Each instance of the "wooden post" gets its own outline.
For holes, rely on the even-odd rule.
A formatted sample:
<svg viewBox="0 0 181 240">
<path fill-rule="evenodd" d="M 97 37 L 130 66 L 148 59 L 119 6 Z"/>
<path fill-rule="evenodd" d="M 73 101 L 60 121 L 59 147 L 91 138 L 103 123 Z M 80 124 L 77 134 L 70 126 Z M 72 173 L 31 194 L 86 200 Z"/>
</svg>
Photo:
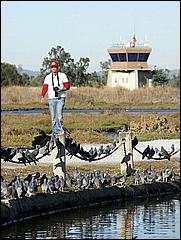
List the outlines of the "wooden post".
<svg viewBox="0 0 181 240">
<path fill-rule="evenodd" d="M 65 133 L 64 133 L 58 137 L 61 147 L 61 149 L 57 147 L 54 148 L 51 154 L 51 155 L 53 159 L 53 172 L 55 175 L 62 176 L 65 180 L 66 170 L 66 163 L 65 146 Z M 61 152 L 60 157 L 56 158 L 58 151 L 60 151 Z"/>
<path fill-rule="evenodd" d="M 129 132 L 119 132 L 119 143 L 122 143 L 121 147 L 120 145 L 121 157 L 121 162 L 125 156 L 126 159 L 131 159 L 126 163 L 128 164 L 124 163 L 120 164 L 121 170 L 121 174 L 122 174 L 127 171 L 127 166 L 131 167 L 132 169 L 134 168 L 133 161 L 133 157 L 132 140 L 132 135 L 131 131 L 127 131 Z"/>
</svg>

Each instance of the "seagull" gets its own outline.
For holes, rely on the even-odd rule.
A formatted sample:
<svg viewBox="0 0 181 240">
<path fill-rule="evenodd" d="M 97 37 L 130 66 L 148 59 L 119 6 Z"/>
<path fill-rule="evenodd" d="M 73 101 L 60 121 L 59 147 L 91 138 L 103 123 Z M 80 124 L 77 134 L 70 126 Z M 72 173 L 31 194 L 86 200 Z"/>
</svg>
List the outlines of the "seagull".
<svg viewBox="0 0 181 240">
<path fill-rule="evenodd" d="M 171 146 L 171 151 L 169 152 L 169 156 L 171 156 L 171 154 L 175 151 L 175 147 L 173 143 Z"/>
<path fill-rule="evenodd" d="M 102 155 L 104 151 L 103 146 L 102 144 L 98 150 L 98 157 L 100 157 L 101 153 Z"/>
<path fill-rule="evenodd" d="M 60 191 L 63 192 L 65 184 L 65 183 L 64 179 L 61 175 L 59 179 L 60 181 Z"/>
<path fill-rule="evenodd" d="M 40 182 L 39 180 L 40 184 L 41 185 L 42 185 L 44 181 L 45 178 L 47 182 L 48 180 L 48 176 L 47 178 L 46 174 L 43 174 L 40 178 Z"/>
<path fill-rule="evenodd" d="M 60 179 L 58 175 L 55 175 L 55 183 L 54 181 L 55 188 L 58 192 L 59 191 L 60 185 Z"/>
<path fill-rule="evenodd" d="M 82 189 L 87 188 L 90 186 L 90 182 L 89 179 L 90 181 L 89 176 L 85 176 L 87 177 L 83 177 L 82 182 L 81 188 L 84 188 Z"/>
<path fill-rule="evenodd" d="M 41 189 L 43 193 L 47 193 L 48 191 L 48 178 L 44 178 L 43 181 L 43 183 L 41 185 Z"/>
<path fill-rule="evenodd" d="M 135 173 L 137 174 L 134 176 L 134 182 L 137 186 L 138 185 L 141 179 L 139 173 Z"/>
<path fill-rule="evenodd" d="M 162 179 L 162 170 L 160 173 L 156 173 L 156 177 L 155 181 L 158 182 L 160 182 Z"/>
<path fill-rule="evenodd" d="M 152 159 L 153 155 L 154 157 L 155 151 L 153 148 L 152 146 L 148 154 L 148 159 Z"/>
<path fill-rule="evenodd" d="M 65 140 L 65 147 L 66 149 L 69 148 L 72 143 L 73 139 L 71 138 L 66 137 Z"/>
<path fill-rule="evenodd" d="M 110 144 L 110 148 L 111 150 L 115 149 L 117 141 L 116 143 L 116 140 L 115 140 Z"/>
<path fill-rule="evenodd" d="M 61 143 L 57 137 L 56 143 L 56 147 L 57 145 L 58 151 L 56 157 L 56 159 L 59 158 L 63 157 L 65 154 L 65 147 L 62 142 Z"/>
<path fill-rule="evenodd" d="M 170 156 L 166 150 L 165 150 L 163 146 L 161 146 L 161 153 L 163 157 L 164 155 L 164 158 L 168 159 L 170 162 Z"/>
<path fill-rule="evenodd" d="M 28 149 L 24 152 L 22 152 L 22 155 L 25 160 L 31 165 L 32 160 L 29 156 L 29 152 Z M 35 162 L 36 162 L 36 161 L 35 160 Z"/>
<path fill-rule="evenodd" d="M 37 165 L 36 161 L 39 161 L 34 157 L 37 156 L 39 153 L 39 147 L 38 147 L 32 152 L 31 152 L 27 149 L 25 153 L 26 155 L 26 159 L 30 160 L 28 161 L 32 161 L 36 164 L 34 165 Z"/>
<path fill-rule="evenodd" d="M 151 167 L 151 163 L 148 168 L 146 168 L 144 172 L 146 173 L 144 174 L 149 174 L 149 175 L 153 173 L 154 169 Z"/>
<path fill-rule="evenodd" d="M 97 189 L 99 189 L 101 187 L 101 183 L 99 178 L 97 177 L 99 176 L 95 176 L 94 181 L 94 183 Z"/>
<path fill-rule="evenodd" d="M 56 191 L 54 183 L 51 179 L 48 181 L 48 190 L 51 192 L 49 193 L 54 193 Z"/>
<path fill-rule="evenodd" d="M 27 195 L 30 196 L 35 195 L 35 187 L 36 189 L 35 184 L 35 179 L 33 176 L 28 186 L 27 191 Z"/>
<path fill-rule="evenodd" d="M 32 174 L 28 174 L 28 176 L 24 178 L 24 183 L 25 181 L 28 185 L 32 179 Z"/>
<path fill-rule="evenodd" d="M 135 136 L 132 141 L 132 148 L 134 148 L 138 143 L 138 141 L 137 136 Z"/>
<path fill-rule="evenodd" d="M 15 183 L 15 188 L 17 192 L 18 198 L 21 198 L 24 192 L 23 185 L 22 181 L 21 181 L 19 176 L 16 176 L 16 179 L 14 183 Z"/>
<path fill-rule="evenodd" d="M 75 155 L 79 152 L 80 148 L 80 143 L 75 142 L 71 144 L 68 149 L 69 153 L 69 155 L 71 155 L 70 159 L 71 158 L 74 156 L 72 155 Z"/>
<path fill-rule="evenodd" d="M 142 154 L 142 158 L 143 160 L 146 156 L 147 158 L 150 152 L 150 146 L 148 145 L 144 150 Z"/>
<path fill-rule="evenodd" d="M 94 148 L 91 147 L 92 151 L 90 152 L 89 150 L 90 158 L 91 159 L 92 159 L 96 158 L 97 154 L 97 148 L 96 147 Z"/>
<path fill-rule="evenodd" d="M 90 158 L 91 157 L 90 153 L 84 150 L 83 147 L 80 147 L 80 149 L 78 153 L 82 156 L 85 160 Z"/>
<path fill-rule="evenodd" d="M 157 153 L 160 158 L 163 156 L 161 152 L 158 148 L 155 148 L 155 153 Z"/>
<path fill-rule="evenodd" d="M 162 171 L 163 182 L 168 182 L 168 179 L 169 181 L 172 177 L 173 171 L 173 167 L 170 169 L 168 169 L 168 168 Z"/>
<path fill-rule="evenodd" d="M 120 177 L 119 180 L 118 184 L 121 184 L 121 186 L 125 184 L 126 182 L 126 176 L 124 175 Z"/>
<path fill-rule="evenodd" d="M 80 174 L 80 173 L 77 168 L 77 166 L 73 172 L 73 179 L 76 179 Z"/>
<path fill-rule="evenodd" d="M 129 164 L 126 169 L 126 176 L 128 177 L 134 174 L 136 170 L 134 170 L 131 166 L 131 164 Z"/>
<path fill-rule="evenodd" d="M 72 181 L 70 176 L 67 172 L 66 174 L 65 179 L 65 184 L 69 187 L 71 187 Z"/>
<path fill-rule="evenodd" d="M 1 184 L 1 198 L 6 198 L 8 193 L 8 185 L 6 181 L 2 181 Z"/>
<path fill-rule="evenodd" d="M 126 165 L 131 158 L 132 154 L 133 153 L 129 153 L 125 156 L 124 156 L 121 162 L 121 164 L 126 163 Z"/>
<path fill-rule="evenodd" d="M 54 171 L 57 167 L 61 167 L 63 172 L 64 172 L 65 166 L 65 161 L 64 163 L 61 159 L 61 161 L 54 165 Z"/>
<path fill-rule="evenodd" d="M 37 146 L 35 145 L 40 145 L 42 147 L 46 145 L 48 141 L 49 142 L 51 138 L 51 136 L 48 136 L 42 129 L 41 131 L 41 135 L 35 136 L 33 141 L 32 142 L 32 146 L 35 147 Z"/>
<path fill-rule="evenodd" d="M 55 146 L 56 142 L 56 139 L 53 133 L 48 143 L 48 151 L 51 152 Z"/>
<path fill-rule="evenodd" d="M 111 152 L 111 149 L 109 145 L 106 145 L 105 149 L 104 149 L 103 153 L 107 155 Z"/>
<path fill-rule="evenodd" d="M 17 151 L 17 149 L 15 148 L 8 148 L 6 149 L 1 147 L 1 158 L 7 160 L 11 159 L 16 155 Z"/>
<path fill-rule="evenodd" d="M 45 145 L 40 147 L 39 152 L 40 154 L 44 156 L 44 155 L 48 155 L 49 153 L 49 142 L 45 142 L 47 143 Z"/>
</svg>

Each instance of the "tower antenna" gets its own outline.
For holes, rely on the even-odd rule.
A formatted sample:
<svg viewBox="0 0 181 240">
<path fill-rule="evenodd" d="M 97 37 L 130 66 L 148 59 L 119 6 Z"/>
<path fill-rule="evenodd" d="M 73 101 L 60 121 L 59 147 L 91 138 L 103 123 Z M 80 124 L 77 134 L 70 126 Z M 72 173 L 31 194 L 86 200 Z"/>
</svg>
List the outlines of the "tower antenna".
<svg viewBox="0 0 181 240">
<path fill-rule="evenodd" d="M 134 32 L 130 45 L 132 46 L 130 47 L 135 47 L 135 44 L 137 40 L 136 41 L 135 30 L 135 23 L 134 25 L 134 29 L 133 34 Z"/>
</svg>

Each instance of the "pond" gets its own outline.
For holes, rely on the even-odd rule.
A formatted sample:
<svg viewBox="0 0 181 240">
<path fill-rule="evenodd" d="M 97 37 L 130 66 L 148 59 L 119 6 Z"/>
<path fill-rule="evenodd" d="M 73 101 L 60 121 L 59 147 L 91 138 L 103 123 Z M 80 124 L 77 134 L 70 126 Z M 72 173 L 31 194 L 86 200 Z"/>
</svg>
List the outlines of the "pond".
<svg viewBox="0 0 181 240">
<path fill-rule="evenodd" d="M 119 202 L 115 202 L 110 204 L 82 208 L 41 217 L 14 224 L 14 225 L 4 227 L 1 230 L 1 239 L 11 238 L 18 239 L 133 239 L 180 239 L 180 200 L 179 196 L 168 196 L 166 197 L 158 197 L 123 203 Z"/>
<path fill-rule="evenodd" d="M 123 110 L 115 109 L 106 110 L 96 109 L 64 109 L 64 114 L 75 113 L 88 113 L 97 114 L 107 112 L 115 112 L 117 113 L 122 112 L 126 112 L 132 114 L 147 114 L 151 113 L 164 114 L 170 114 L 179 113 L 180 111 L 180 109 L 127 109 Z M 17 110 L 1 110 L 1 115 L 6 115 L 23 114 L 34 114 L 47 113 L 50 111 L 47 109 L 43 109 L 37 108 L 35 109 Z"/>
</svg>

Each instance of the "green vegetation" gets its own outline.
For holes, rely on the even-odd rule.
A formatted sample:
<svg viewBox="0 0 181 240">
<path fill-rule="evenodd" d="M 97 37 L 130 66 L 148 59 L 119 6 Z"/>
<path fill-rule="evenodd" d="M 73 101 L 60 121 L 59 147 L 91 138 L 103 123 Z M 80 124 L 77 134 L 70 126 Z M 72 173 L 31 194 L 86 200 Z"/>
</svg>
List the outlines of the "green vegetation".
<svg viewBox="0 0 181 240">
<path fill-rule="evenodd" d="M 152 71 L 152 82 L 153 86 L 162 86 L 167 85 L 176 87 L 180 87 L 180 72 L 178 75 L 174 75 L 171 77 L 169 77 L 169 75 L 170 71 L 168 69 L 162 70 L 164 69 L 158 69 L 160 70 L 156 70 Z"/>
<path fill-rule="evenodd" d="M 1 63 L 1 86 L 18 85 L 25 85 L 23 86 L 29 85 L 30 77 L 26 74 L 19 74 L 15 65 L 13 65 L 6 63 Z"/>
<path fill-rule="evenodd" d="M 108 133 L 112 131 L 117 131 L 122 124 L 129 124 L 132 130 L 133 135 L 137 135 L 139 141 L 147 140 L 162 139 L 172 139 L 179 138 L 180 127 L 179 114 L 161 115 L 156 114 L 140 115 L 133 115 L 126 113 L 103 113 L 99 114 L 70 114 L 64 115 L 64 123 L 66 128 L 70 130 L 72 138 L 82 144 L 85 143 L 108 143 L 112 141 L 110 138 Z M 1 143 L 3 147 L 31 147 L 31 144 L 34 137 L 38 135 L 40 129 L 44 130 L 47 134 L 51 133 L 51 124 L 50 117 L 49 113 L 45 114 L 39 114 L 30 116 L 26 115 L 1 115 Z"/>
</svg>

